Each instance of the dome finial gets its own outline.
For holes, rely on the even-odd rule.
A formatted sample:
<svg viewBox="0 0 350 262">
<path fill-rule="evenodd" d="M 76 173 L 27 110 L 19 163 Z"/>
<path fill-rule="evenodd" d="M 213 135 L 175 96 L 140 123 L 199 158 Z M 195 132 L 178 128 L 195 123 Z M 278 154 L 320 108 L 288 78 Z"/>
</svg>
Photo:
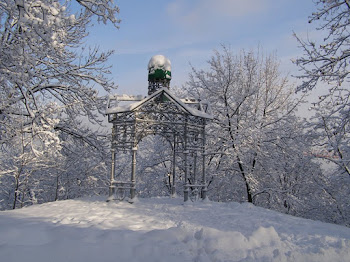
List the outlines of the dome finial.
<svg viewBox="0 0 350 262">
<path fill-rule="evenodd" d="M 154 55 L 150 60 L 148 64 L 148 79 L 149 83 L 148 90 L 148 95 L 149 95 L 162 88 L 165 87 L 169 88 L 170 86 L 171 74 L 171 63 L 169 59 L 162 55 Z"/>
</svg>

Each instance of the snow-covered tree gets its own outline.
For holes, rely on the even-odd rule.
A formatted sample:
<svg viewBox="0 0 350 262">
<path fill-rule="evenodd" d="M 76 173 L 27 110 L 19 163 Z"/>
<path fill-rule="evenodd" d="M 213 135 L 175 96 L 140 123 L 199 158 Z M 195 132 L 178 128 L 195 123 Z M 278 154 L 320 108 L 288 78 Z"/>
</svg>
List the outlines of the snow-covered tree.
<svg viewBox="0 0 350 262">
<path fill-rule="evenodd" d="M 109 71 L 105 64 L 112 52 L 99 52 L 98 48 L 91 48 L 83 46 L 88 27 L 95 20 L 111 23 L 118 27 L 119 20 L 115 17 L 119 10 L 112 0 L 85 1 L 31 0 L 5 0 L 0 3 L 0 134 L 1 152 L 0 169 L 1 189 L 10 184 L 8 180 L 4 186 L 4 179 L 12 174 L 14 178 L 11 183 L 16 184 L 19 177 L 23 177 L 25 170 L 43 174 L 45 169 L 52 168 L 52 160 L 55 166 L 59 165 L 58 158 L 63 163 L 62 158 L 69 156 L 61 149 L 68 144 L 69 136 L 75 139 L 69 143 L 74 143 L 78 140 L 89 146 L 84 149 L 103 150 L 104 146 L 91 131 L 82 130 L 82 121 L 86 123 L 101 124 L 100 114 L 102 107 L 103 101 L 97 97 L 97 92 L 93 85 L 98 85 L 108 91 L 114 88 L 114 83 L 107 78 Z M 15 188 L 14 196 L 18 197 L 19 191 Z"/>
<path fill-rule="evenodd" d="M 209 61 L 209 69 L 205 71 L 193 68 L 187 87 L 188 91 L 201 99 L 210 102 L 215 120 L 208 128 L 209 146 L 212 155 L 210 159 L 211 174 L 215 174 L 209 187 L 212 196 L 226 200 L 246 201 L 268 207 L 280 206 L 291 213 L 297 202 L 297 196 L 311 170 L 318 167 L 310 162 L 310 157 L 304 154 L 307 146 L 300 123 L 295 114 L 296 107 L 300 101 L 295 99 L 293 86 L 288 83 L 287 77 L 283 77 L 278 69 L 279 65 L 275 55 L 265 56 L 253 51 L 249 52 L 242 51 L 235 56 L 228 47 L 223 46 L 222 51 L 216 51 Z"/>
<path fill-rule="evenodd" d="M 316 30 L 322 38 L 319 43 L 313 39 L 306 40 L 296 36 L 301 49 L 304 51 L 304 55 L 295 61 L 302 72 L 298 77 L 304 81 L 298 88 L 299 91 L 305 91 L 318 88 L 323 88 L 322 96 L 319 97 L 319 102 L 314 104 L 315 116 L 312 120 L 315 133 L 315 145 L 319 152 L 324 152 L 317 155 L 334 163 L 338 166 L 338 173 L 344 173 L 350 176 L 350 138 L 349 134 L 350 110 L 350 92 L 349 83 L 350 77 L 349 73 L 350 51 L 349 27 L 350 23 L 350 3 L 346 0 L 316 0 L 316 11 L 312 13 L 308 22 L 316 24 Z"/>
<path fill-rule="evenodd" d="M 138 145 L 137 160 L 138 164 L 137 177 L 137 185 L 138 195 L 142 197 L 160 196 L 168 196 L 171 192 L 171 182 L 172 176 L 170 175 L 172 171 L 172 148 L 170 144 L 166 139 L 159 135 L 155 136 L 151 135 L 144 138 Z"/>
<path fill-rule="evenodd" d="M 29 203 L 36 203 L 37 199 L 36 194 L 37 190 L 44 190 L 40 187 L 42 178 L 39 173 L 45 172 L 46 179 L 52 178 L 52 171 L 58 167 L 58 163 L 62 160 L 60 152 L 61 148 L 60 141 L 58 137 L 58 133 L 54 132 L 55 125 L 58 123 L 58 119 L 53 119 L 50 116 L 55 107 L 50 108 L 48 104 L 48 110 L 43 118 L 39 118 L 31 124 L 32 132 L 29 136 L 23 124 L 20 129 L 16 129 L 14 133 L 15 137 L 11 141 L 12 145 L 4 145 L 0 153 L 1 159 L 0 176 L 0 196 L 6 196 L 6 201 L 3 199 L 5 206 L 14 208 L 22 206 Z"/>
</svg>

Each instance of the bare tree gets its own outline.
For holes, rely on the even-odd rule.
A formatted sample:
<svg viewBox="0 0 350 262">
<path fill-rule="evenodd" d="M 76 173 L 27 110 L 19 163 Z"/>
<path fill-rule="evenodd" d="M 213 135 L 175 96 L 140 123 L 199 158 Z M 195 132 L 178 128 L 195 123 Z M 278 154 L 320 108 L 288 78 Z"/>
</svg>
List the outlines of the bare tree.
<svg viewBox="0 0 350 262">
<path fill-rule="evenodd" d="M 294 34 L 304 52 L 304 56 L 297 59 L 296 64 L 302 69 L 303 75 L 297 76 L 304 80 L 302 85 L 298 86 L 298 90 L 302 90 L 313 89 L 319 81 L 329 83 L 332 90 L 336 90 L 343 83 L 349 79 L 349 72 L 348 68 L 350 53 L 350 35 L 347 29 L 350 24 L 349 20 L 350 14 L 350 10 L 349 1 L 345 0 L 317 0 L 315 2 L 318 7 L 316 11 L 309 17 L 309 23 L 317 23 L 316 29 L 324 36 L 322 43 L 317 43 L 313 40 L 307 39 L 306 41 Z"/>
<path fill-rule="evenodd" d="M 296 64 L 300 67 L 301 73 L 298 77 L 304 81 L 297 90 L 305 91 L 314 89 L 320 84 L 322 88 L 326 87 L 325 95 L 319 96 L 319 102 L 315 103 L 313 107 L 316 113 L 312 125 L 314 127 L 315 145 L 320 153 L 315 154 L 334 163 L 338 166 L 339 172 L 350 176 L 350 139 L 349 135 L 350 109 L 349 67 L 350 57 L 350 35 L 349 31 L 350 19 L 350 8 L 349 1 L 345 0 L 320 0 L 316 2 L 317 8 L 315 12 L 310 16 L 309 23 L 316 23 L 316 30 L 324 37 L 321 43 L 318 43 L 314 40 L 304 40 L 300 37 L 296 36 L 304 55 L 296 60 Z"/>
<path fill-rule="evenodd" d="M 227 181 L 230 185 L 221 185 L 220 188 L 230 189 L 232 196 L 238 185 L 243 185 L 245 194 L 244 200 L 250 202 L 269 207 L 279 205 L 289 210 L 296 201 L 298 188 L 304 183 L 305 171 L 311 169 L 310 158 L 303 153 L 307 144 L 304 138 L 301 126 L 295 114 L 295 110 L 300 101 L 295 99 L 293 86 L 289 85 L 287 78 L 282 76 L 278 69 L 279 65 L 275 55 L 265 56 L 258 53 L 241 51 L 238 55 L 234 55 L 227 46 L 223 46 L 222 51 L 216 51 L 209 61 L 209 69 L 206 71 L 193 68 L 187 88 L 191 92 L 202 99 L 210 102 L 214 116 L 214 121 L 209 128 L 210 146 L 213 154 L 210 160 L 214 167 L 213 173 Z M 215 180 L 211 186 L 215 187 Z M 222 195 L 227 195 L 226 191 Z"/>
</svg>

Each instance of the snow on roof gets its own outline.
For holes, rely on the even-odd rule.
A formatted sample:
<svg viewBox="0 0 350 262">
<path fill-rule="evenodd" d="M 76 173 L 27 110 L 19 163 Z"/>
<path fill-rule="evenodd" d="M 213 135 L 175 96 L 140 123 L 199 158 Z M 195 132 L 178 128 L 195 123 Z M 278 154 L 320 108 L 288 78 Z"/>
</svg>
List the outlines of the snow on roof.
<svg viewBox="0 0 350 262">
<path fill-rule="evenodd" d="M 110 107 L 110 102 L 109 101 L 107 106 L 106 113 L 107 114 L 129 112 L 135 110 L 139 107 L 151 100 L 162 92 L 181 109 L 186 111 L 191 115 L 209 119 L 212 119 L 213 117 L 212 115 L 202 111 L 198 110 L 187 105 L 180 99 L 173 95 L 167 88 L 163 88 L 142 100 L 137 102 L 125 105 L 120 105 L 118 104 L 114 106 Z"/>
<path fill-rule="evenodd" d="M 182 99 L 177 98 L 176 96 L 172 94 L 169 90 L 165 89 L 164 88 L 165 93 L 166 93 L 177 103 L 188 112 L 192 115 L 202 117 L 202 118 L 213 119 L 213 117 L 212 115 L 202 111 L 198 110 L 194 108 L 190 107 L 183 102 Z"/>
<path fill-rule="evenodd" d="M 154 55 L 150 60 L 148 64 L 148 69 L 149 71 L 153 71 L 157 69 L 162 69 L 167 71 L 171 71 L 171 63 L 169 59 L 162 55 Z"/>
<path fill-rule="evenodd" d="M 109 99 L 111 99 L 119 101 L 140 101 L 144 99 L 145 97 L 141 95 L 130 95 L 124 94 L 120 95 L 116 94 L 115 95 L 111 95 L 110 94 Z"/>
</svg>

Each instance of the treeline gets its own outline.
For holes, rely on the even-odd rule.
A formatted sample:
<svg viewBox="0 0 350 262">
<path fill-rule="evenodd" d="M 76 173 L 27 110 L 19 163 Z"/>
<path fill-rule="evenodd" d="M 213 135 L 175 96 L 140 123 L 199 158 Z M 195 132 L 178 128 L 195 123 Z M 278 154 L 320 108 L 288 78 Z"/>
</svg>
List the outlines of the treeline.
<svg viewBox="0 0 350 262">
<path fill-rule="evenodd" d="M 196 97 L 211 103 L 214 119 L 208 126 L 208 148 L 207 169 L 209 177 L 209 198 L 214 201 L 247 201 L 257 205 L 294 215 L 350 226 L 350 178 L 349 103 L 350 99 L 349 78 L 349 36 L 348 31 L 350 7 L 347 1 L 328 1 L 318 0 L 316 4 L 316 11 L 310 16 L 310 22 L 318 21 L 318 28 L 327 36 L 321 44 L 295 36 L 305 54 L 294 62 L 300 67 L 302 84 L 296 87 L 290 83 L 290 77 L 280 74 L 278 59 L 275 55 L 262 55 L 260 50 L 233 52 L 227 45 L 216 51 L 208 62 L 208 69 L 192 68 L 188 81 L 181 91 L 183 95 Z M 110 0 L 88 1 L 21 1 L 3 0 L 0 9 L 0 209 L 17 208 L 32 204 L 97 194 L 107 194 L 110 165 L 109 132 L 102 124 L 103 115 L 106 101 L 98 97 L 95 84 L 112 93 L 116 87 L 109 77 L 109 69 L 105 64 L 112 52 L 101 52 L 96 48 L 82 48 L 89 27 L 95 19 L 118 27 L 118 7 Z M 171 157 L 163 140 L 157 137 L 145 140 L 138 157 L 139 169 L 138 191 L 140 196 L 166 195 L 169 189 L 168 172 Z M 312 118 L 301 118 L 296 110 L 308 98 L 303 95 L 319 86 L 328 87 L 318 101 L 312 105 Z M 124 155 L 121 160 L 120 175 L 130 167 L 129 159 Z M 181 194 L 181 166 L 179 166 L 178 194 Z"/>
</svg>

